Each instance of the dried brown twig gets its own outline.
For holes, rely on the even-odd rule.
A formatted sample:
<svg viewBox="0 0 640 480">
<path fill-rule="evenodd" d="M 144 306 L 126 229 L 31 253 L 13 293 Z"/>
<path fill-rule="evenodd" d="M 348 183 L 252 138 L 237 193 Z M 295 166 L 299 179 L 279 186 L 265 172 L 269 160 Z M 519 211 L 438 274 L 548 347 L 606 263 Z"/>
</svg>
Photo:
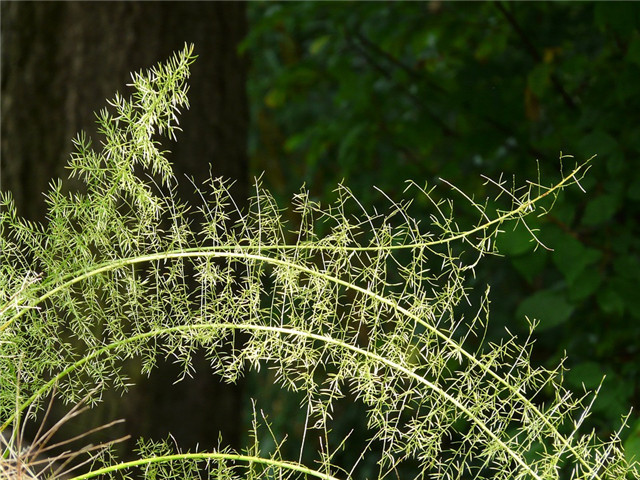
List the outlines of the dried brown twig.
<svg viewBox="0 0 640 480">
<path fill-rule="evenodd" d="M 107 429 L 123 422 L 125 420 L 116 420 L 94 428 L 73 437 L 53 443 L 49 443 L 62 426 L 89 409 L 86 404 L 95 392 L 91 391 L 71 408 L 67 413 L 50 427 L 45 429 L 54 402 L 55 394 L 55 389 L 51 396 L 46 410 L 32 442 L 25 443 L 25 427 L 28 422 L 17 422 L 13 431 L 0 435 L 0 478 L 12 480 L 38 480 L 46 478 L 58 480 L 70 478 L 70 473 L 92 461 L 99 453 L 103 452 L 111 446 L 128 439 L 129 435 L 99 443 L 94 445 L 90 443 L 78 448 L 69 448 L 72 444 L 93 434 Z M 30 416 L 31 412 L 27 411 L 26 418 Z M 86 458 L 80 458 L 86 454 Z"/>
</svg>

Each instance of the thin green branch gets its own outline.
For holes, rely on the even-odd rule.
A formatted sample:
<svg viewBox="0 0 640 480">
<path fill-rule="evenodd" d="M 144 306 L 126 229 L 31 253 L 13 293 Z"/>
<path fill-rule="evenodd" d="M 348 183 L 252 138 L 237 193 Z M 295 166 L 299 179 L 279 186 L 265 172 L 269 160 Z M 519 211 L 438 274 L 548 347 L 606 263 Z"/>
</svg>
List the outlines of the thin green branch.
<svg viewBox="0 0 640 480">
<path fill-rule="evenodd" d="M 72 478 L 69 480 L 86 480 L 119 471 L 136 467 L 160 463 L 167 463 L 175 461 L 193 460 L 197 461 L 216 460 L 234 461 L 250 463 L 256 463 L 302 473 L 323 480 L 340 480 L 334 476 L 316 471 L 298 463 L 246 455 L 217 452 L 197 452 L 193 453 L 183 453 L 150 457 L 121 463 L 115 465 L 104 467 Z"/>
<path fill-rule="evenodd" d="M 326 245 L 318 245 L 311 243 L 302 244 L 264 245 L 239 245 L 189 248 L 176 251 L 163 252 L 102 263 L 81 272 L 74 272 L 64 277 L 62 283 L 41 296 L 31 305 L 13 305 L 19 312 L 6 321 L 0 328 L 0 333 L 22 316 L 26 308 L 33 308 L 55 294 L 87 278 L 125 266 L 151 261 L 174 258 L 199 257 L 252 258 L 277 264 L 285 264 L 303 270 L 307 267 L 293 265 L 274 259 L 242 253 L 234 253 L 239 251 L 308 250 L 334 250 L 336 246 Z M 548 189 L 531 200 L 524 202 L 517 208 L 504 213 L 495 218 L 469 230 L 433 241 L 384 246 L 377 246 L 339 247 L 340 250 L 358 252 L 388 250 L 402 250 L 433 247 L 453 243 L 501 224 L 513 218 L 518 218 L 530 212 L 531 207 L 552 193 L 560 190 L 575 182 L 578 174 L 587 167 L 587 161 L 577 167 L 556 185 Z M 8 304 L 1 306 L 0 311 L 8 309 Z M 39 287 L 44 289 L 47 285 L 46 280 Z"/>
<path fill-rule="evenodd" d="M 57 375 L 44 385 L 17 409 L 19 413 L 23 411 L 33 402 L 46 393 L 65 377 L 88 362 L 100 356 L 127 344 L 139 342 L 148 338 L 161 337 L 173 333 L 200 330 L 221 330 L 226 329 L 235 330 L 269 332 L 285 335 L 291 335 L 316 340 L 348 350 L 354 353 L 368 358 L 402 373 L 436 392 L 463 413 L 485 433 L 504 449 L 513 460 L 526 470 L 537 480 L 542 478 L 528 466 L 522 457 L 507 445 L 479 418 L 458 400 L 436 384 L 417 374 L 407 368 L 379 355 L 374 353 L 325 335 L 319 335 L 290 328 L 250 324 L 232 323 L 205 323 L 199 324 L 183 325 L 150 331 L 112 343 L 94 351 L 71 365 Z M 12 415 L 0 429 L 0 433 L 15 419 Z"/>
</svg>

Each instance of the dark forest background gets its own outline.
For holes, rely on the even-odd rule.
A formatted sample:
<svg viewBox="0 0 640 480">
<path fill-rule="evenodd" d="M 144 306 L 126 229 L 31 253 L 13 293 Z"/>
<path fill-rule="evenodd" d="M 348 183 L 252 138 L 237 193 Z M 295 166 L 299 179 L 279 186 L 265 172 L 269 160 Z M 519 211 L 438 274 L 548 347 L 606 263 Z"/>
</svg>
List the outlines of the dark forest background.
<svg viewBox="0 0 640 480">
<path fill-rule="evenodd" d="M 304 184 L 318 201 L 331 201 L 336 184 L 343 181 L 367 205 L 387 204 L 374 186 L 399 199 L 408 179 L 431 185 L 444 178 L 471 196 L 482 199 L 489 192 L 482 177 L 552 182 L 560 176 L 560 152 L 580 162 L 596 155 L 583 185 L 586 195 L 575 188 L 560 196 L 551 214 L 534 221 L 546 248 L 535 249 L 523 227 L 505 232 L 499 247 L 504 257 L 491 257 L 478 267 L 472 287 L 492 286 L 490 338 L 499 340 L 505 329 L 526 336 L 526 316 L 539 320 L 533 359 L 539 364 L 554 366 L 567 354 L 565 381 L 574 390 L 602 388 L 588 423 L 603 436 L 614 432 L 631 406 L 640 405 L 640 239 L 638 223 L 640 204 L 640 5 L 632 2 L 476 3 L 427 1 L 383 3 L 97 2 L 2 2 L 2 92 L 1 189 L 13 191 L 20 213 L 31 219 L 43 220 L 42 192 L 52 177 L 62 176 L 74 135 L 82 129 L 95 137 L 93 115 L 115 91 L 124 92 L 130 73 L 165 59 L 187 42 L 194 42 L 199 59 L 194 65 L 190 94 L 192 109 L 182 117 L 183 134 L 169 146 L 178 176 L 188 175 L 200 181 L 212 172 L 233 179 L 238 200 L 248 197 L 255 175 L 287 206 L 289 198 Z M 124 416 L 136 434 L 161 437 L 171 430 L 186 445 L 217 446 L 219 432 L 236 448 L 249 426 L 250 396 L 269 406 L 274 428 L 284 431 L 297 421 L 298 399 L 274 388 L 268 374 L 250 376 L 239 388 L 221 385 L 202 364 L 196 379 L 174 386 L 170 365 L 147 380 L 103 416 Z M 640 456 L 640 420 L 634 411 L 624 438 L 628 450 Z M 363 421 L 347 407 L 342 413 L 345 433 Z"/>
</svg>

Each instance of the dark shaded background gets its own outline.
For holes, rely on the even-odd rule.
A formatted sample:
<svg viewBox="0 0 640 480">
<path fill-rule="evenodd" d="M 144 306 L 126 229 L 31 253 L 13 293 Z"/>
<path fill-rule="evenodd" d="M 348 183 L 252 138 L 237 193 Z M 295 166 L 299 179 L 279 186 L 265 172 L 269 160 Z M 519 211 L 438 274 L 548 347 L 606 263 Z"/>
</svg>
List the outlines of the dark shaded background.
<svg viewBox="0 0 640 480">
<path fill-rule="evenodd" d="M 237 193 L 245 194 L 248 175 L 246 145 L 248 114 L 245 91 L 246 61 L 237 54 L 237 45 L 246 33 L 245 5 L 241 3 L 209 2 L 2 2 L 2 159 L 3 187 L 12 191 L 20 212 L 29 218 L 41 219 L 43 206 L 40 195 L 54 176 L 66 177 L 64 167 L 72 147 L 71 140 L 82 129 L 95 139 L 94 112 L 104 108 L 106 99 L 111 99 L 116 91 L 126 93 L 125 85 L 131 81 L 130 72 L 141 70 L 169 57 L 187 43 L 194 43 L 200 59 L 193 65 L 190 86 L 191 107 L 181 118 L 182 133 L 177 143 L 167 146 L 173 153 L 172 159 L 179 177 L 186 174 L 201 180 L 208 177 L 210 164 L 216 174 L 238 180 Z"/>
</svg>

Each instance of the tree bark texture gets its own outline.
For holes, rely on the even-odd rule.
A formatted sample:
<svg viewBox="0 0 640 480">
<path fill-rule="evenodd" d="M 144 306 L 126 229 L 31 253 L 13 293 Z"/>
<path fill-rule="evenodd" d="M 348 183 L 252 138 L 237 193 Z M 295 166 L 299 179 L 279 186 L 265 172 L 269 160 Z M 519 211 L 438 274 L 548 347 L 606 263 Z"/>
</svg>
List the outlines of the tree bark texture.
<svg viewBox="0 0 640 480">
<path fill-rule="evenodd" d="M 19 213 L 32 220 L 44 220 L 44 200 L 42 194 L 53 177 L 66 178 L 65 165 L 72 149 L 71 139 L 82 129 L 92 138 L 94 146 L 99 147 L 94 114 L 118 91 L 128 97 L 131 71 L 140 71 L 168 58 L 187 43 L 194 43 L 198 59 L 192 66 L 189 95 L 191 108 L 181 116 L 177 143 L 169 142 L 162 145 L 173 152 L 170 157 L 183 189 L 179 192 L 186 200 L 194 188 L 183 176 L 194 177 L 196 184 L 208 178 L 210 167 L 214 175 L 235 180 L 233 192 L 241 204 L 247 192 L 247 151 L 248 108 L 245 89 L 246 62 L 237 52 L 237 46 L 246 33 L 245 5 L 241 2 L 3 2 L 1 14 L 2 68 L 0 189 L 12 191 Z M 205 360 L 201 360 L 197 371 L 206 370 L 195 379 L 174 386 L 170 367 L 165 367 L 120 401 L 127 408 L 109 414 L 124 415 L 134 435 L 156 438 L 171 433 L 188 448 L 197 442 L 205 449 L 217 444 L 219 429 L 226 444 L 237 445 L 240 433 L 240 391 L 211 378 Z"/>
<path fill-rule="evenodd" d="M 199 59 L 193 64 L 189 95 L 192 107 L 181 116 L 182 131 L 177 142 L 168 145 L 179 177 L 186 173 L 200 179 L 207 177 L 211 163 L 214 173 L 238 181 L 236 192 L 243 195 L 246 190 L 247 164 L 246 141 L 248 118 L 245 90 L 246 63 L 237 53 L 237 45 L 246 32 L 244 5 L 240 2 L 2 2 L 2 188 L 13 192 L 19 211 L 30 219 L 42 219 L 44 204 L 40 196 L 53 176 L 65 178 L 64 166 L 72 149 L 71 139 L 82 129 L 96 140 L 94 112 L 105 106 L 105 99 L 111 99 L 117 90 L 126 95 L 131 72 L 146 68 L 166 59 L 186 43 L 194 42 Z"/>
</svg>

